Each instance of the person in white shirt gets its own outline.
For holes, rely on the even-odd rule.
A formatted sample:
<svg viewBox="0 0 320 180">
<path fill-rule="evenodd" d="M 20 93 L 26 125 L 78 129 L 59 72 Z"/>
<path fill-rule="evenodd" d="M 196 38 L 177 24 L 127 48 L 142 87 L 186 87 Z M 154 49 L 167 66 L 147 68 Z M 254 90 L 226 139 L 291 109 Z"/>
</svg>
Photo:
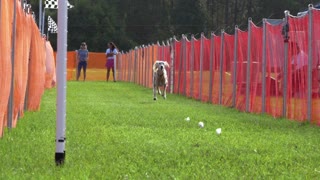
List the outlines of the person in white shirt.
<svg viewBox="0 0 320 180">
<path fill-rule="evenodd" d="M 304 97 L 305 93 L 306 93 L 307 79 L 308 56 L 299 46 L 298 43 L 292 43 L 291 46 L 292 52 L 291 67 L 292 72 L 291 76 L 292 80 L 291 89 L 292 87 L 292 92 L 295 96 L 300 97 Z"/>
<path fill-rule="evenodd" d="M 291 64 L 293 65 L 293 69 L 292 69 L 293 71 L 298 70 L 308 65 L 308 56 L 304 51 L 300 49 L 299 45 L 296 43 L 292 43 L 292 59 Z"/>
<path fill-rule="evenodd" d="M 108 43 L 108 49 L 106 51 L 106 56 L 107 60 L 106 65 L 107 69 L 106 80 L 107 81 L 109 80 L 110 70 L 111 69 L 113 74 L 113 78 L 114 82 L 116 82 L 115 75 L 114 65 L 115 61 L 114 63 L 115 56 L 118 52 L 118 51 L 114 43 L 113 42 L 109 42 L 111 43 Z"/>
</svg>

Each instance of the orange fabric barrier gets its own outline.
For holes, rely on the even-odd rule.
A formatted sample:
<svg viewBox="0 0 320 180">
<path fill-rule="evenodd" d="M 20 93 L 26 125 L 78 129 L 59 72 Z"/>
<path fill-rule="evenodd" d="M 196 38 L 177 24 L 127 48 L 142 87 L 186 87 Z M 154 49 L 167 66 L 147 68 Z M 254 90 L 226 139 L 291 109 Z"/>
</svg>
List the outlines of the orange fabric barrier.
<svg viewBox="0 0 320 180">
<path fill-rule="evenodd" d="M 11 60 L 11 52 L 12 46 L 11 48 L 12 22 L 12 17 L 13 1 L 7 0 L 2 0 L 1 5 L 1 13 L 0 38 L 0 52 L 1 56 L 0 65 L 0 88 L 0 136 L 2 136 L 3 132 L 3 128 L 6 127 L 7 123 L 6 119 L 6 115 L 8 104 L 8 100 L 10 91 L 11 77 L 11 71 L 12 67 Z"/>
<path fill-rule="evenodd" d="M 56 70 L 52 47 L 49 41 L 47 41 L 46 44 L 46 69 L 45 84 L 45 88 L 51 88 L 55 86 L 56 82 L 56 77 L 53 76 L 57 75 L 55 73 Z"/>
<path fill-rule="evenodd" d="M 29 64 L 28 95 L 28 100 L 27 104 L 28 110 L 34 111 L 35 110 L 39 110 L 41 98 L 44 91 L 45 77 L 45 65 L 46 55 L 45 44 L 45 40 L 39 35 L 37 26 L 33 20 L 32 27 L 33 27 L 32 32 L 31 51 Z"/>
</svg>

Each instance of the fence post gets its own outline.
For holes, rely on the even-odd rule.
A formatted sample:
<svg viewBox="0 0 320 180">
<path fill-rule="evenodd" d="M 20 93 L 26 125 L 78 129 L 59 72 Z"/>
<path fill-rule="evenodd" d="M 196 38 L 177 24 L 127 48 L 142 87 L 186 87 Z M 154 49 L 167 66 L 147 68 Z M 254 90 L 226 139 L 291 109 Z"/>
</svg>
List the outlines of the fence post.
<svg viewBox="0 0 320 180">
<path fill-rule="evenodd" d="M 209 102 L 212 103 L 212 93 L 213 77 L 213 73 L 214 73 L 213 69 L 214 53 L 214 32 L 211 32 L 210 50 L 210 68 L 209 66 L 210 73 L 209 88 L 209 92 L 208 96 L 209 98 Z"/>
<path fill-rule="evenodd" d="M 151 57 L 149 51 L 150 46 L 149 44 L 148 51 L 148 60 L 147 64 L 148 66 L 146 70 L 146 72 L 150 72 L 148 71 L 153 69 L 152 68 L 153 64 L 156 59 L 154 59 L 154 45 L 151 46 L 151 52 L 152 50 L 151 55 Z M 146 81 L 147 85 L 146 84 L 147 88 L 150 83 L 150 77 L 148 77 L 148 81 L 147 82 Z M 146 73 L 146 77 L 147 76 L 151 75 L 151 77 L 153 77 L 152 74 L 153 76 L 153 73 L 150 74 Z M 153 82 L 153 78 L 152 78 L 152 82 Z M 156 45 L 159 46 L 159 44 Z M 153 72 L 152 70 L 151 72 Z"/>
<path fill-rule="evenodd" d="M 138 48 L 136 45 L 135 49 L 135 53 L 134 66 L 134 83 L 137 84 L 138 84 L 137 81 L 138 65 L 137 66 L 138 63 L 138 59 L 137 61 L 138 55 Z"/>
<path fill-rule="evenodd" d="M 262 39 L 263 37 L 262 52 L 262 114 L 266 113 L 265 112 L 266 94 L 266 20 L 264 17 L 263 22 L 263 32 Z"/>
<path fill-rule="evenodd" d="M 183 95 L 187 96 L 186 95 L 186 90 L 187 78 L 186 74 L 187 70 L 186 65 L 187 67 L 186 63 L 187 65 L 187 54 L 186 49 L 187 49 L 186 45 L 187 41 L 187 36 L 184 37 L 183 46 L 183 52 L 182 50 L 183 55 L 181 56 L 183 56 L 182 61 L 183 59 Z"/>
<path fill-rule="evenodd" d="M 147 65 L 147 54 L 148 54 L 146 50 L 147 48 L 147 46 L 143 45 L 143 49 L 144 57 L 143 59 L 144 61 L 143 65 L 144 63 L 144 67 L 143 71 L 144 69 L 143 76 L 143 84 L 146 88 L 147 84 L 147 82 L 146 84 L 147 80 L 147 76 L 146 78 L 147 74 L 146 72 L 147 70 L 146 71 Z"/>
<path fill-rule="evenodd" d="M 221 41 L 220 56 L 220 70 L 219 85 L 219 103 L 221 106 L 222 102 L 222 98 L 223 82 L 223 61 L 224 55 L 223 57 L 224 49 L 224 29 L 222 29 L 221 32 Z"/>
<path fill-rule="evenodd" d="M 178 94 L 180 94 L 180 79 L 182 68 L 183 51 L 184 36 L 184 34 L 182 34 L 181 43 L 180 50 L 180 54 L 179 67 L 178 82 Z"/>
<path fill-rule="evenodd" d="M 42 11 L 42 0 L 39 0 L 39 25 L 38 23 L 39 30 L 41 33 L 42 21 L 42 15 L 41 17 Z"/>
<path fill-rule="evenodd" d="M 251 29 L 251 24 L 252 20 L 250 17 L 248 20 L 248 45 L 247 60 L 247 64 L 246 81 L 246 112 L 247 112 L 251 111 L 249 110 L 250 98 L 250 79 L 251 81 L 250 75 L 250 71 L 251 55 L 251 34 L 252 36 Z"/>
<path fill-rule="evenodd" d="M 165 57 L 165 53 L 166 43 L 165 45 L 164 41 L 162 41 L 162 58 L 160 58 L 164 61 L 166 61 Z"/>
<path fill-rule="evenodd" d="M 282 30 L 282 33 L 284 37 L 284 62 L 283 73 L 284 71 L 283 78 L 283 113 L 283 117 L 286 117 L 287 112 L 286 114 L 287 106 L 286 108 L 287 102 L 287 91 L 288 73 L 288 49 L 289 31 L 289 26 L 288 19 L 289 11 L 285 11 L 285 23 Z"/>
<path fill-rule="evenodd" d="M 67 1 L 58 1 L 58 28 L 59 26 L 58 33 L 58 48 L 57 53 L 58 51 L 57 58 L 57 70 L 56 68 L 57 74 L 57 102 L 56 106 L 57 110 L 56 116 L 56 146 L 55 161 L 58 166 L 64 163 L 65 155 L 66 128 L 66 92 L 67 86 L 66 82 L 67 68 L 67 38 L 68 20 Z"/>
<path fill-rule="evenodd" d="M 14 94 L 14 76 L 15 52 L 15 47 L 16 29 L 16 0 L 14 0 L 13 20 L 12 33 L 11 40 L 12 44 L 11 51 L 11 62 L 12 66 L 11 77 L 10 94 L 8 104 L 8 112 L 7 116 L 8 120 L 7 125 L 9 129 L 12 128 L 13 110 Z"/>
<path fill-rule="evenodd" d="M 190 65 L 190 73 L 191 73 L 190 77 L 191 75 L 190 80 L 190 97 L 193 97 L 193 90 L 194 74 L 194 38 L 195 40 L 193 33 L 191 36 L 191 50 Z"/>
<path fill-rule="evenodd" d="M 237 70 L 238 56 L 237 58 L 238 54 L 238 27 L 236 24 L 235 28 L 235 32 L 234 45 L 234 56 L 233 73 L 233 77 L 232 75 L 233 79 L 232 78 L 233 82 L 233 86 L 232 101 L 232 107 L 236 107 L 236 94 L 237 78 Z"/>
<path fill-rule="evenodd" d="M 132 50 L 129 50 L 128 55 L 129 53 L 128 66 L 128 82 L 131 82 L 131 77 L 132 67 L 131 63 L 132 65 Z"/>
<path fill-rule="evenodd" d="M 312 115 L 312 72 L 313 60 L 312 62 L 313 54 L 313 17 L 312 8 L 313 10 L 313 5 L 311 4 L 309 4 L 308 11 L 309 16 L 308 31 L 309 29 L 308 36 L 308 82 L 307 107 L 307 120 L 310 122 L 312 118 L 311 113 Z"/>
<path fill-rule="evenodd" d="M 204 49 L 204 33 L 201 33 L 200 42 L 200 71 L 199 86 L 199 95 L 198 99 L 201 100 L 202 96 L 202 87 L 203 73 L 202 75 L 203 69 L 203 65 Z"/>
<path fill-rule="evenodd" d="M 171 72 L 170 77 L 171 75 L 170 88 L 170 93 L 173 93 L 174 83 L 174 72 L 175 66 L 174 68 L 175 62 L 174 63 L 175 57 L 175 35 L 174 37 L 170 39 L 170 48 L 171 52 L 170 50 L 171 66 L 170 64 L 171 69 L 170 70 Z"/>
</svg>

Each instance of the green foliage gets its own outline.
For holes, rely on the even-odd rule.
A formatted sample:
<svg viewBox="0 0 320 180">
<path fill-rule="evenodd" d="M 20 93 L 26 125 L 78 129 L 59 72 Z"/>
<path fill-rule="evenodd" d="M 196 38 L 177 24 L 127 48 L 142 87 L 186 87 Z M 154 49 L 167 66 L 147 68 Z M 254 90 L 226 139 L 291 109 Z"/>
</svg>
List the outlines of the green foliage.
<svg viewBox="0 0 320 180">
<path fill-rule="evenodd" d="M 307 124 L 303 124 L 283 119 L 275 119 L 271 117 L 238 112 L 237 110 L 200 102 L 176 95 L 168 94 L 166 101 L 160 98 L 154 102 L 152 96 L 152 90 L 133 84 L 119 82 L 115 83 L 97 82 L 68 82 L 67 97 L 66 161 L 64 167 L 56 167 L 54 163 L 55 139 L 56 90 L 52 89 L 45 92 L 39 112 L 27 112 L 19 122 L 17 128 L 5 132 L 5 136 L 0 141 L 0 179 L 148 179 L 295 179 L 319 179 L 320 175 L 319 156 L 320 151 L 318 147 L 320 142 L 319 136 L 320 128 Z M 219 137 L 215 133 L 216 128 L 222 128 L 222 133 Z M 204 128 L 198 128 L 198 121 L 204 122 Z M 188 122 L 184 120 L 188 115 L 192 119 Z"/>
<path fill-rule="evenodd" d="M 306 9 L 308 4 L 314 2 L 310 0 L 227 0 L 145 0 L 68 0 L 75 8 L 69 9 L 68 34 L 68 49 L 73 50 L 78 49 L 81 41 L 87 41 L 88 47 L 90 51 L 105 51 L 107 42 L 114 41 L 120 50 L 128 50 L 133 48 L 137 45 L 155 43 L 158 41 L 166 40 L 175 35 L 179 37 L 183 34 L 191 35 L 189 34 L 198 34 L 197 38 L 203 31 L 207 36 L 212 31 L 219 35 L 221 29 L 225 29 L 226 33 L 233 33 L 235 23 L 243 30 L 247 30 L 247 19 L 251 16 L 254 23 L 261 26 L 262 18 L 269 18 L 278 19 L 284 17 L 284 10 L 290 10 L 291 14 L 296 15 L 297 12 Z M 38 18 L 39 0 L 31 0 L 32 7 Z M 54 20 L 57 20 L 57 10 L 46 10 L 46 15 L 51 15 Z M 50 34 L 50 40 L 52 43 L 55 50 L 56 48 L 56 34 Z"/>
</svg>

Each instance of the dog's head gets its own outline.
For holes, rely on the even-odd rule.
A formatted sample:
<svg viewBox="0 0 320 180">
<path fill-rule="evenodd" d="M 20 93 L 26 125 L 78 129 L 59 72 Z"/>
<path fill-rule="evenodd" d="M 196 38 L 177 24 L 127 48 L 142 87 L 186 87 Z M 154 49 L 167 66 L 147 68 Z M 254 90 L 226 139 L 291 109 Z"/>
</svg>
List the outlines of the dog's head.
<svg viewBox="0 0 320 180">
<path fill-rule="evenodd" d="M 169 64 L 165 61 L 156 61 L 153 66 L 153 71 L 158 73 L 158 75 L 160 75 L 164 74 L 164 73 L 166 69 L 164 68 L 168 67 L 169 69 Z"/>
</svg>

